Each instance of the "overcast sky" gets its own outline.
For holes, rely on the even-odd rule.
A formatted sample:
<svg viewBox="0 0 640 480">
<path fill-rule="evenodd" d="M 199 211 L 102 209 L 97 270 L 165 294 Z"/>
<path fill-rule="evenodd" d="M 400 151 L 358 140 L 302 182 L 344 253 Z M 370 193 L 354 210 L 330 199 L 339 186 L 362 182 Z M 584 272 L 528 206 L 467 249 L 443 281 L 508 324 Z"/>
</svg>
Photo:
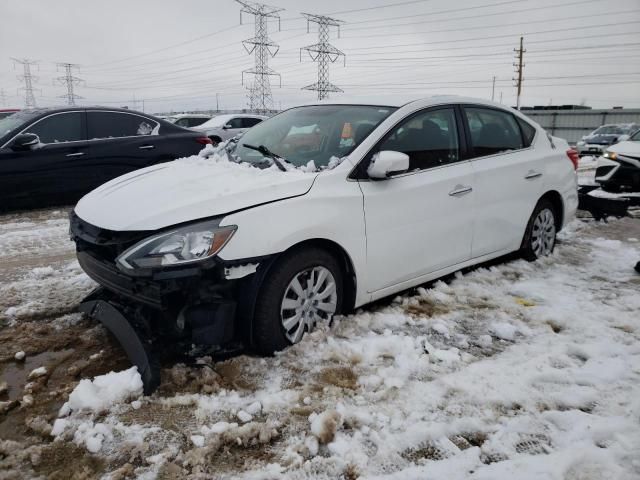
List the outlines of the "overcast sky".
<svg viewBox="0 0 640 480">
<path fill-rule="evenodd" d="M 397 94 L 407 98 L 436 94 L 453 94 L 491 98 L 493 75 L 496 79 L 495 99 L 515 105 L 514 52 L 522 33 L 526 51 L 522 105 L 585 104 L 599 108 L 614 106 L 640 107 L 640 0 L 459 0 L 416 0 L 323 0 L 275 0 L 269 4 L 282 8 L 281 32 L 276 21 L 269 24 L 271 38 L 281 46 L 277 54 L 268 65 L 281 74 L 282 89 L 276 76 L 272 80 L 275 107 L 286 107 L 316 98 L 315 92 L 299 90 L 317 79 L 316 65 L 306 55 L 300 63 L 299 48 L 317 42 L 317 28 L 313 24 L 309 33 L 300 12 L 332 15 L 344 21 L 339 37 L 333 28 L 331 43 L 346 54 L 346 67 L 341 60 L 330 66 L 330 80 L 348 95 Z M 232 0 L 92 0 L 0 0 L 0 88 L 5 92 L 7 106 L 23 106 L 23 96 L 17 96 L 22 65 L 13 65 L 11 57 L 39 60 L 39 66 L 32 69 L 38 80 L 38 105 L 62 105 L 65 88 L 53 85 L 53 79 L 63 73 L 56 70 L 55 62 L 78 63 L 81 69 L 74 74 L 87 82 L 75 91 L 84 97 L 81 103 L 136 107 L 151 112 L 215 108 L 217 92 L 220 108 L 245 108 L 247 94 L 241 83 L 241 70 L 252 67 L 254 59 L 244 51 L 241 41 L 254 35 L 253 18 L 246 14 L 240 26 L 240 6 Z"/>
</svg>

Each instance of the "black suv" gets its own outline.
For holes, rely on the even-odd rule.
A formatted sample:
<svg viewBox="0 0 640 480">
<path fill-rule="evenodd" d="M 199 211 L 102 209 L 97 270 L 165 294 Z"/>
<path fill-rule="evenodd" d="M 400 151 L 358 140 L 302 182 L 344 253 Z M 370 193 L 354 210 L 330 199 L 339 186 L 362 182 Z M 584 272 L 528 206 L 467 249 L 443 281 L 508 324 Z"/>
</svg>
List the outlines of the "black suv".
<svg viewBox="0 0 640 480">
<path fill-rule="evenodd" d="M 195 154 L 212 141 L 202 134 L 178 126 L 146 114 L 125 109 L 97 107 L 58 108 L 23 110 L 0 120 L 0 210 L 4 211 L 28 208 L 73 204 L 85 194 L 109 180 L 137 169 Z"/>
</svg>

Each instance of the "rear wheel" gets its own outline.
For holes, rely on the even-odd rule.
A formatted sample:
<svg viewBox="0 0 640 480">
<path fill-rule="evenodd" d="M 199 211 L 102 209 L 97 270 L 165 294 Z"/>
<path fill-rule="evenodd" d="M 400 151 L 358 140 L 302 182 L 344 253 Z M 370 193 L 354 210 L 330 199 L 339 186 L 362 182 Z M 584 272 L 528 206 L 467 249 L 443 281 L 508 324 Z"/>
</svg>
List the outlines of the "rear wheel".
<svg viewBox="0 0 640 480">
<path fill-rule="evenodd" d="M 526 260 L 533 261 L 541 257 L 546 256 L 552 253 L 555 246 L 557 233 L 556 224 L 556 214 L 554 206 L 550 201 L 543 199 L 537 205 L 529 220 L 521 248 L 520 253 Z"/>
<path fill-rule="evenodd" d="M 253 324 L 253 347 L 262 354 L 271 354 L 299 341 L 319 324 L 330 322 L 334 314 L 340 313 L 342 307 L 343 293 L 342 273 L 339 264 L 333 256 L 324 250 L 316 248 L 293 251 L 277 263 L 263 283 L 262 289 L 258 296 Z"/>
</svg>

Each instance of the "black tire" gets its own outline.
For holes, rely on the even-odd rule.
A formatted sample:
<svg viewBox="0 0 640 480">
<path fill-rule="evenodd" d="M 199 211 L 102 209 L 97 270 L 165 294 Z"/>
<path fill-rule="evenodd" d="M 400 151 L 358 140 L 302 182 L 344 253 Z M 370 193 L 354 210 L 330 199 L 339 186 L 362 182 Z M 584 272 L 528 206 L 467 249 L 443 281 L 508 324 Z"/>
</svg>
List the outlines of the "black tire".
<svg viewBox="0 0 640 480">
<path fill-rule="evenodd" d="M 539 257 L 534 248 L 533 241 L 533 236 L 534 224 L 536 219 L 540 213 L 547 209 L 552 213 L 555 232 L 550 254 L 555 247 L 557 231 L 557 223 L 558 213 L 551 201 L 542 198 L 535 207 L 527 225 L 519 253 L 521 257 L 528 261 L 536 261 Z"/>
<path fill-rule="evenodd" d="M 273 266 L 262 284 L 261 290 L 257 297 L 252 327 L 253 331 L 253 349 L 257 352 L 264 355 L 270 355 L 287 347 L 292 344 L 286 336 L 281 318 L 281 306 L 287 288 L 294 277 L 308 269 L 315 267 L 324 267 L 330 271 L 335 280 L 337 297 L 335 314 L 339 314 L 342 308 L 344 287 L 342 270 L 339 263 L 335 257 L 325 250 L 315 247 L 311 247 L 293 251 L 282 258 Z"/>
<path fill-rule="evenodd" d="M 219 144 L 222 140 L 218 137 L 216 136 L 212 136 L 210 137 L 209 137 L 212 142 L 213 146 L 215 146 Z"/>
</svg>

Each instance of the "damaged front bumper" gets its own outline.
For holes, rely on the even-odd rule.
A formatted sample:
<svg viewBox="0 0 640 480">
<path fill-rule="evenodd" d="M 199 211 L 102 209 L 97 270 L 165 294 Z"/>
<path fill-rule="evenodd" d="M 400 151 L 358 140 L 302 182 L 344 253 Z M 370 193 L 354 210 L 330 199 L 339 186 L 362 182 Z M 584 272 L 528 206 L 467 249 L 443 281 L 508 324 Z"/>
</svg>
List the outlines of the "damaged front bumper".
<svg viewBox="0 0 640 480">
<path fill-rule="evenodd" d="M 119 254 L 149 232 L 112 232 L 99 229 L 84 222 L 72 213 L 71 218 L 71 237 L 76 242 L 77 258 L 82 269 L 101 286 L 82 302 L 80 310 L 99 321 L 116 337 L 132 363 L 137 366 L 143 379 L 146 394 L 152 392 L 159 383 L 159 369 L 155 354 L 171 350 L 180 354 L 221 354 L 241 350 L 243 346 L 251 342 L 251 322 L 255 300 L 260 284 L 273 256 L 228 263 L 215 257 L 196 265 L 158 269 L 141 275 L 128 274 L 117 268 L 115 260 Z"/>
</svg>

